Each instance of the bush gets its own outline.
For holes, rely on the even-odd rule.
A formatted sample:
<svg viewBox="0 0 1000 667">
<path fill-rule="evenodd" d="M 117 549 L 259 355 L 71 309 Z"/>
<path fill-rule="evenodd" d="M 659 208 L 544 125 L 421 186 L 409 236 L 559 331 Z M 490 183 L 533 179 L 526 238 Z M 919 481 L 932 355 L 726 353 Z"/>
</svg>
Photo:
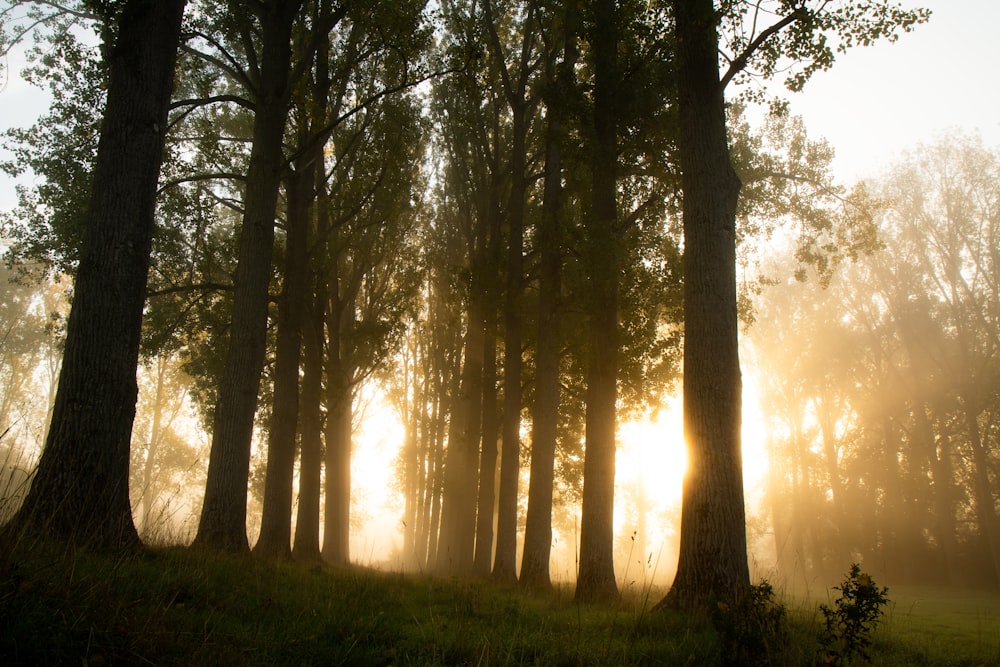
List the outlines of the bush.
<svg viewBox="0 0 1000 667">
<path fill-rule="evenodd" d="M 835 600 L 834 609 L 822 604 L 820 609 L 825 619 L 825 628 L 820 639 L 825 664 L 839 665 L 855 656 L 867 661 L 871 660 L 867 650 L 871 645 L 870 634 L 875 628 L 887 602 L 888 587 L 879 588 L 869 574 L 861 572 L 857 563 L 851 565 L 850 572 L 842 584 L 834 589 L 841 591 L 841 596 Z"/>
<path fill-rule="evenodd" d="M 773 657 L 779 655 L 786 642 L 787 634 L 784 626 L 786 610 L 784 606 L 776 601 L 772 585 L 765 579 L 759 585 L 751 586 L 740 604 L 734 609 L 720 602 L 712 614 L 713 625 L 722 637 L 725 664 L 756 665 L 770 665 Z"/>
</svg>

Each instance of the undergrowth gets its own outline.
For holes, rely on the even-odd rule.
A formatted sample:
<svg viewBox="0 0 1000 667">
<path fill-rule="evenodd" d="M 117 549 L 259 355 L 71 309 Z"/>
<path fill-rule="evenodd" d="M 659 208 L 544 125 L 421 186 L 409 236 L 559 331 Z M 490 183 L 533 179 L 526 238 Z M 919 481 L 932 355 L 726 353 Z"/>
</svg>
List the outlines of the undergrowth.
<svg viewBox="0 0 1000 667">
<path fill-rule="evenodd" d="M 740 610 L 721 610 L 717 618 L 648 611 L 649 591 L 628 597 L 618 606 L 576 605 L 568 588 L 541 594 L 491 584 L 376 571 L 362 568 L 334 568 L 214 555 L 178 548 L 145 549 L 115 557 L 86 551 L 62 543 L 40 540 L 0 552 L 0 665 L 70 664 L 251 665 L 653 665 L 809 664 L 816 661 L 817 615 L 784 610 L 767 581 L 756 587 Z M 919 651 L 882 642 L 873 648 L 880 664 L 938 664 Z"/>
</svg>

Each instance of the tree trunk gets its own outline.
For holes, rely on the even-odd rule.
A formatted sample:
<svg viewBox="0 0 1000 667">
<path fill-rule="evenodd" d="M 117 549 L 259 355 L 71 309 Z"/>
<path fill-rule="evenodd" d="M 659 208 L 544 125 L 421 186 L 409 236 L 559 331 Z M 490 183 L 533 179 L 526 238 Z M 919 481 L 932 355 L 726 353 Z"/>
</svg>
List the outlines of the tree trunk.
<svg viewBox="0 0 1000 667">
<path fill-rule="evenodd" d="M 917 416 L 918 424 L 918 431 L 925 440 L 933 478 L 932 491 L 934 499 L 933 523 L 934 533 L 942 549 L 946 570 L 946 582 L 950 585 L 958 585 L 961 581 L 962 571 L 959 552 L 952 486 L 955 478 L 951 463 L 951 446 L 949 434 L 943 432 L 936 435 L 922 404 Z"/>
<path fill-rule="evenodd" d="M 523 96 L 512 103 L 512 124 L 511 187 L 507 212 L 509 230 L 507 264 L 507 289 L 504 313 L 504 351 L 502 441 L 497 529 L 497 543 L 493 574 L 495 580 L 506 583 L 516 583 L 516 556 L 518 486 L 520 467 L 520 438 L 522 395 L 521 379 L 522 371 L 522 342 L 523 246 L 524 226 L 527 111 Z"/>
<path fill-rule="evenodd" d="M 322 459 L 322 414 L 323 338 L 325 315 L 326 291 L 321 278 L 317 277 L 313 301 L 303 332 L 303 370 L 300 411 L 301 448 L 298 501 L 293 549 L 293 555 L 297 560 L 310 561 L 319 561 L 321 557 L 319 537 Z"/>
<path fill-rule="evenodd" d="M 109 79 L 107 104 L 99 141 L 87 223 L 76 279 L 57 393 L 45 447 L 29 493 L 15 521 L 101 548 L 119 548 L 140 542 L 131 513 L 128 485 L 130 443 L 138 390 L 136 374 L 158 179 L 184 1 L 130 0 L 124 3 L 118 22 L 115 42 L 108 51 Z"/>
<path fill-rule="evenodd" d="M 481 233 L 485 241 L 484 261 L 480 265 L 482 269 L 482 277 L 484 310 L 482 423 L 481 427 L 482 439 L 479 473 L 479 486 L 475 549 L 473 571 L 477 576 L 488 577 L 492 572 L 494 553 L 494 527 L 496 500 L 496 478 L 498 458 L 499 424 L 497 381 L 498 377 L 497 356 L 499 293 L 499 278 L 502 248 L 499 194 L 501 186 L 500 174 L 494 173 L 488 195 Z"/>
<path fill-rule="evenodd" d="M 336 564 L 348 564 L 350 560 L 349 541 L 350 527 L 351 476 L 352 423 L 353 417 L 353 393 L 349 385 L 343 387 L 337 382 L 336 396 L 330 396 L 326 433 L 326 469 L 325 514 L 322 556 L 325 562 Z"/>
<path fill-rule="evenodd" d="M 286 179 L 287 212 L 284 281 L 278 304 L 273 401 L 267 444 L 267 465 L 260 534 L 254 553 L 268 558 L 287 559 L 291 557 L 291 524 L 295 458 L 299 409 L 299 380 L 304 306 L 308 295 L 309 276 L 307 239 L 309 206 L 313 196 L 312 186 L 313 170 L 306 166 L 312 160 L 299 160 L 299 170 L 290 171 Z"/>
<path fill-rule="evenodd" d="M 262 5 L 260 20 L 263 37 L 251 154 L 248 169 L 237 266 L 234 278 L 235 286 L 229 345 L 215 409 L 209 467 L 204 499 L 195 545 L 232 552 L 247 552 L 249 548 L 246 531 L 247 492 L 251 444 L 261 375 L 265 358 L 271 260 L 274 238 L 274 222 L 280 178 L 284 162 L 282 140 L 288 111 L 291 27 L 301 0 L 276 0 Z"/>
<path fill-rule="evenodd" d="M 325 466 L 326 474 L 322 557 L 327 563 L 348 564 L 350 557 L 349 545 L 350 527 L 352 427 L 353 423 L 353 369 L 350 364 L 350 338 L 354 325 L 355 301 L 353 295 L 339 293 L 344 288 L 334 281 L 331 285 L 327 329 L 328 334 L 327 355 L 327 390 L 326 394 L 327 420 L 325 435 L 326 449 Z"/>
<path fill-rule="evenodd" d="M 165 376 L 165 358 L 161 356 L 157 358 L 156 380 L 153 401 L 151 408 L 152 416 L 142 471 L 141 506 L 141 524 L 143 534 L 147 540 L 152 530 L 152 507 L 154 500 L 153 487 L 155 466 L 154 461 L 159 452 L 162 425 Z"/>
<path fill-rule="evenodd" d="M 571 94 L 576 56 L 576 15 L 574 3 L 568 2 L 565 11 L 564 57 L 558 74 L 547 71 L 546 117 L 549 123 L 546 138 L 545 175 L 542 218 L 538 229 L 540 264 L 535 402 L 533 406 L 531 441 L 531 458 L 525 533 L 519 583 L 531 588 L 546 589 L 551 587 L 550 568 L 552 533 L 553 480 L 560 396 L 559 376 L 560 352 L 560 309 L 562 255 L 561 250 L 561 225 L 563 205 L 561 145 L 564 140 L 563 124 L 566 113 L 564 106 Z M 548 69 L 553 69 L 550 58 Z"/>
<path fill-rule="evenodd" d="M 741 379 L 738 354 L 738 331 L 735 265 L 735 215 L 741 184 L 732 167 L 728 151 L 724 99 L 718 71 L 717 14 L 711 0 L 673 0 L 678 67 L 679 147 L 683 196 L 685 330 L 683 383 L 685 436 L 689 447 L 688 469 L 684 483 L 680 550 L 677 574 L 666 600 L 680 608 L 694 608 L 722 601 L 732 604 L 741 600 L 749 588 L 740 436 L 741 414 Z"/>
<path fill-rule="evenodd" d="M 440 537 L 437 553 L 437 569 L 443 573 L 462 575 L 471 573 L 474 557 L 474 543 L 475 537 L 477 484 L 479 469 L 479 448 L 481 436 L 481 419 L 484 321 L 481 288 L 474 285 L 470 296 L 469 317 L 465 348 L 466 352 L 458 398 L 452 418 L 457 421 L 457 428 L 453 430 L 448 444 L 444 475 L 445 486 L 442 500 Z"/>
<path fill-rule="evenodd" d="M 312 236 L 306 239 L 306 257 L 302 259 L 307 281 L 313 279 L 309 297 L 312 301 L 302 318 L 302 342 L 303 370 L 299 411 L 300 449 L 299 489 L 293 549 L 293 556 L 299 560 L 317 562 L 321 560 L 319 536 L 323 447 L 322 438 L 322 395 L 324 332 L 327 300 L 326 279 L 321 269 L 315 268 L 322 261 L 314 261 L 310 269 L 308 261 L 325 256 L 327 229 L 330 213 L 322 144 L 314 147 L 313 160 L 305 167 L 311 180 L 310 200 L 314 207 L 315 223 Z M 309 102 L 310 118 L 310 136 L 315 139 L 318 129 L 326 124 L 331 86 L 329 66 L 331 41 L 327 38 L 317 43 L 312 91 Z M 330 15 L 330 1 L 324 0 L 313 5 L 313 23 L 318 24 L 322 18 Z M 307 250 L 314 245 L 312 256 Z"/>
<path fill-rule="evenodd" d="M 496 308 L 488 308 L 485 325 L 482 412 L 482 439 L 479 486 L 474 565 L 474 572 L 477 576 L 486 577 L 490 575 L 492 569 L 494 549 L 494 523 L 495 493 L 499 432 L 497 379 L 497 347 L 498 321 Z M 492 293 L 487 303 L 494 303 Z"/>
<path fill-rule="evenodd" d="M 614 0 L 597 0 L 591 38 L 595 73 L 594 96 L 594 126 L 596 142 L 592 160 L 593 204 L 588 226 L 586 258 L 590 291 L 587 307 L 589 326 L 585 435 L 586 441 L 580 541 L 580 567 L 576 591 L 577 601 L 613 600 L 618 598 L 613 561 L 613 522 L 618 354 L 618 302 L 617 175 L 617 148 L 615 103 L 614 98 L 617 81 L 617 18 Z"/>
</svg>

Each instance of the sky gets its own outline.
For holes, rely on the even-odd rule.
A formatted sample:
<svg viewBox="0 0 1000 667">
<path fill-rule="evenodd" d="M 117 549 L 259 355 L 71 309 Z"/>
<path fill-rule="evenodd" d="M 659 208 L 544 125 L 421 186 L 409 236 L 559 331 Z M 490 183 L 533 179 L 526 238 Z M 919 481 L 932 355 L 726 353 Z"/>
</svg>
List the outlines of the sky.
<svg viewBox="0 0 1000 667">
<path fill-rule="evenodd" d="M 882 43 L 869 47 L 857 47 L 840 56 L 830 71 L 817 73 L 800 94 L 789 94 L 791 112 L 804 118 L 810 137 L 827 139 L 836 150 L 834 167 L 838 176 L 848 182 L 877 175 L 905 151 L 921 143 L 931 143 L 944 132 L 952 128 L 979 132 L 986 146 L 1000 147 L 1000 90 L 995 72 L 996 36 L 1000 21 L 1000 3 L 995 0 L 902 0 L 903 7 L 925 6 L 933 11 L 929 22 L 904 35 L 894 44 Z"/>
<path fill-rule="evenodd" d="M 978 132 L 987 146 L 1000 146 L 1000 91 L 994 79 L 995 41 L 1000 19 L 1000 3 L 996 0 L 900 0 L 904 7 L 924 6 L 933 10 L 930 22 L 901 37 L 894 45 L 882 42 L 874 46 L 856 48 L 840 56 L 830 71 L 817 73 L 801 93 L 788 94 L 792 112 L 803 117 L 811 138 L 826 138 L 836 150 L 834 167 L 839 178 L 848 184 L 863 177 L 876 176 L 906 150 L 921 142 L 928 143 L 952 127 Z M 19 66 L 16 55 L 7 61 L 11 68 L 6 81 L 0 80 L 0 130 L 13 126 L 24 126 L 45 109 L 45 96 L 18 79 Z M 12 208 L 15 202 L 13 181 L 0 175 L 0 211 Z M 7 154 L 0 145 L 0 160 Z"/>
</svg>

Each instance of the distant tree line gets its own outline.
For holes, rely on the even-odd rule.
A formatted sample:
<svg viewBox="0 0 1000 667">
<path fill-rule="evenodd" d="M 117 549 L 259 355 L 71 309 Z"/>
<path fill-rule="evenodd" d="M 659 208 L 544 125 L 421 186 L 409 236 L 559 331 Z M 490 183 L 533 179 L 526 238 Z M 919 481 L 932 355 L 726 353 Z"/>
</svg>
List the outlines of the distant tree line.
<svg viewBox="0 0 1000 667">
<path fill-rule="evenodd" d="M 771 478 L 768 488 L 779 567 L 802 584 L 830 574 L 845 560 L 863 558 L 870 568 L 883 568 L 898 580 L 996 587 L 1000 579 L 1000 542 L 997 538 L 1000 440 L 1000 229 L 996 212 L 1000 203 L 1000 154 L 972 136 L 951 133 L 912 151 L 866 185 L 867 208 L 877 229 L 877 248 L 841 265 L 828 280 L 783 281 L 763 291 L 752 335 L 755 360 L 766 380 L 763 400 L 770 427 Z"/>
</svg>

